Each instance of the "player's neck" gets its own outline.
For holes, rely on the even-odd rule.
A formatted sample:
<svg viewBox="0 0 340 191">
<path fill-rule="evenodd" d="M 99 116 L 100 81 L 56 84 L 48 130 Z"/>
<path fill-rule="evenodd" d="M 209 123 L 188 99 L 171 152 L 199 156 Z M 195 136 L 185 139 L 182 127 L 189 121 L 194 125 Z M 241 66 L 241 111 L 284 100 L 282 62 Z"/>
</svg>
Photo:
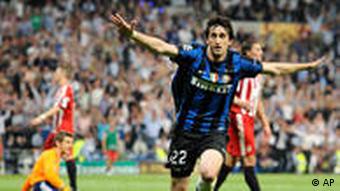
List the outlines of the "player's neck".
<svg viewBox="0 0 340 191">
<path fill-rule="evenodd" d="M 227 52 L 225 52 L 221 55 L 217 55 L 213 54 L 210 48 L 211 47 L 208 47 L 207 52 L 207 56 L 209 61 L 214 62 L 221 62 L 225 60 L 227 55 Z"/>
<path fill-rule="evenodd" d="M 60 78 L 59 84 L 60 86 L 67 85 L 69 83 L 68 80 L 69 79 L 63 78 L 61 80 Z"/>
<path fill-rule="evenodd" d="M 56 146 L 54 149 L 57 156 L 59 159 L 61 156 L 61 149 Z"/>
</svg>

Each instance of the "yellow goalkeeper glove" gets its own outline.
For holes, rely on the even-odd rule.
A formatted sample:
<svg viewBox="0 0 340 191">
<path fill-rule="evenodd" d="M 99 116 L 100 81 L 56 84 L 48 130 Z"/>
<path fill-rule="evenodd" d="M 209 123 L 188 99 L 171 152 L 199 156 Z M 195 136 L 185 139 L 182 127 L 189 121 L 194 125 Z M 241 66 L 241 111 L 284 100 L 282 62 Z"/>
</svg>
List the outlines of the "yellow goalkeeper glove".
<svg viewBox="0 0 340 191">
<path fill-rule="evenodd" d="M 62 188 L 61 191 L 71 191 L 71 188 L 68 186 L 66 186 Z"/>
</svg>

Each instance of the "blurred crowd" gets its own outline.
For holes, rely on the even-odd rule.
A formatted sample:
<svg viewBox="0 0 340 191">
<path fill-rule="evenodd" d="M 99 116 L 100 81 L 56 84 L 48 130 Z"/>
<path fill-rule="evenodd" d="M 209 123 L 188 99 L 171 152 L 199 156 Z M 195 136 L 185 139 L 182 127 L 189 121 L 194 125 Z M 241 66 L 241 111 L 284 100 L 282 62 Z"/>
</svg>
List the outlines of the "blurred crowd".
<svg viewBox="0 0 340 191">
<path fill-rule="evenodd" d="M 75 122 L 77 153 L 79 161 L 96 161 L 105 159 L 101 147 L 104 132 L 113 126 L 119 133 L 119 146 L 120 160 L 138 160 L 165 161 L 169 143 L 169 134 L 174 121 L 174 110 L 170 89 L 171 78 L 176 68 L 167 58 L 155 55 L 123 38 L 109 25 L 108 16 L 112 10 L 117 11 L 129 18 L 138 18 L 138 30 L 161 37 L 172 43 L 178 44 L 195 42 L 204 42 L 202 35 L 204 19 L 217 13 L 228 16 L 234 20 L 295 22 L 306 23 L 310 26 L 308 30 L 301 32 L 297 40 L 290 44 L 286 44 L 284 50 L 275 53 L 270 34 L 259 37 L 241 30 L 237 33 L 234 48 L 239 48 L 239 43 L 248 38 L 259 38 L 265 45 L 265 60 L 300 62 L 313 60 L 327 51 L 333 57 L 332 61 L 313 71 L 304 71 L 290 76 L 266 77 L 263 86 L 263 95 L 266 113 L 271 121 L 273 136 L 269 143 L 261 141 L 262 135 L 261 128 L 257 125 L 256 130 L 258 157 L 258 169 L 262 171 L 275 172 L 287 171 L 300 173 L 311 172 L 333 172 L 340 167 L 340 141 L 339 82 L 339 58 L 340 53 L 339 32 L 340 15 L 335 13 L 340 9 L 338 1 L 282 0 L 232 0 L 228 1 L 218 0 L 211 1 L 207 0 L 129 0 L 125 1 L 83 0 L 33 1 L 13 0 L 0 2 L 0 143 L 0 159 L 9 173 L 16 173 L 30 164 L 39 153 L 44 140 L 53 128 L 51 120 L 36 128 L 28 127 L 29 120 L 51 107 L 57 87 L 52 80 L 53 72 L 59 63 L 66 62 L 74 66 L 74 76 L 71 82 L 74 88 L 76 105 Z M 181 11 L 185 7 L 189 7 L 196 11 L 189 14 Z"/>
</svg>

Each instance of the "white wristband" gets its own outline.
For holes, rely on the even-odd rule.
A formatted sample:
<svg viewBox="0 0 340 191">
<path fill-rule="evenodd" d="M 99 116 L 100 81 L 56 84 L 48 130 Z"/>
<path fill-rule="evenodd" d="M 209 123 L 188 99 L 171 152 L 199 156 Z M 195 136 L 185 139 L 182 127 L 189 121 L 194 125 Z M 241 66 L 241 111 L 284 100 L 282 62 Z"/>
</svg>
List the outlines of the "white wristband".
<svg viewBox="0 0 340 191">
<path fill-rule="evenodd" d="M 132 30 L 131 37 L 132 38 L 136 37 L 136 33 L 138 33 L 134 30 Z"/>
<path fill-rule="evenodd" d="M 46 115 L 43 114 L 38 118 L 42 121 L 44 121 L 46 119 Z"/>
</svg>

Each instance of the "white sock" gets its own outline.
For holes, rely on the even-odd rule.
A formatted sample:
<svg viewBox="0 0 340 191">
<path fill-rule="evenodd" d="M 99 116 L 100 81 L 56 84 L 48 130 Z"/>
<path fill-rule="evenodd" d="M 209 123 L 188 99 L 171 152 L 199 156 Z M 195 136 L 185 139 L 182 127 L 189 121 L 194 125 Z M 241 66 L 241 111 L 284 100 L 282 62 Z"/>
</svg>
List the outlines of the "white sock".
<svg viewBox="0 0 340 191">
<path fill-rule="evenodd" d="M 0 174 L 5 174 L 5 167 L 4 162 L 2 159 L 0 162 Z"/>
<path fill-rule="evenodd" d="M 200 177 L 196 185 L 196 191 L 211 191 L 213 187 L 213 182 L 209 182 L 205 181 Z"/>
</svg>

